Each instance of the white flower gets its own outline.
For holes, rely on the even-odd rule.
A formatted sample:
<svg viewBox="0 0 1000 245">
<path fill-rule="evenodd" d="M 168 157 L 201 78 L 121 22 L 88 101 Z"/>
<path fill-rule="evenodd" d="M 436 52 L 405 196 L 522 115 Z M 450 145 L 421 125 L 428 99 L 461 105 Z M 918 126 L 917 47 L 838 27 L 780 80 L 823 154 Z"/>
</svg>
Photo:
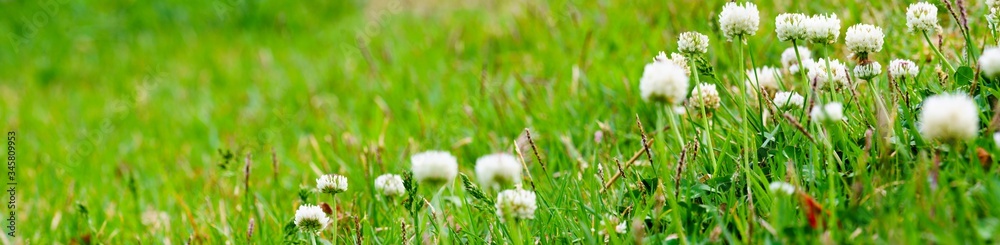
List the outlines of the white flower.
<svg viewBox="0 0 1000 245">
<path fill-rule="evenodd" d="M 808 18 L 805 23 L 808 38 L 811 42 L 825 44 L 831 44 L 837 41 L 840 33 L 841 23 L 836 14 L 821 15 L 814 15 Z"/>
<path fill-rule="evenodd" d="M 730 2 L 725 5 L 719 15 L 719 25 L 725 37 L 731 42 L 734 38 L 741 38 L 745 36 L 755 35 L 759 27 L 759 12 L 756 5 L 747 1 L 742 4 L 739 4 L 732 2 Z"/>
<path fill-rule="evenodd" d="M 709 45 L 709 40 L 707 36 L 697 32 L 685 32 L 681 33 L 678 39 L 678 50 L 683 53 L 696 54 L 706 53 Z"/>
<path fill-rule="evenodd" d="M 810 115 L 814 121 L 821 122 L 829 122 L 840 121 L 844 120 L 843 109 L 843 105 L 838 102 L 832 102 L 822 106 L 817 106 L 813 108 Z"/>
<path fill-rule="evenodd" d="M 988 7 L 989 11 L 986 15 L 986 18 L 989 24 L 996 25 L 1000 22 L 1000 7 Z"/>
<path fill-rule="evenodd" d="M 970 139 L 976 137 L 979 127 L 978 107 L 968 95 L 962 94 L 941 94 L 932 96 L 924 100 L 919 118 L 919 131 L 923 137 L 930 140 L 949 141 L 956 141 Z"/>
<path fill-rule="evenodd" d="M 808 76 L 811 81 L 816 81 L 818 89 L 828 85 L 826 83 L 833 82 L 828 86 L 835 87 L 848 85 L 846 66 L 838 60 L 834 59 L 828 61 L 821 58 L 808 67 Z M 828 70 L 831 76 L 833 77 L 828 77 Z"/>
<path fill-rule="evenodd" d="M 328 194 L 335 194 L 343 192 L 347 190 L 348 186 L 347 180 L 344 176 L 333 174 L 331 175 L 323 175 L 316 180 L 317 184 L 317 188 L 320 192 Z"/>
<path fill-rule="evenodd" d="M 536 202 L 536 197 L 535 192 L 519 189 L 505 190 L 499 193 L 497 199 L 495 206 L 497 211 L 497 215 L 502 221 L 506 221 L 508 217 L 516 219 L 533 219 L 535 210 L 537 209 Z"/>
<path fill-rule="evenodd" d="M 481 184 L 486 187 L 498 188 L 504 185 L 511 185 L 519 183 L 521 179 L 522 169 L 520 164 L 516 157 L 508 153 L 498 153 L 479 157 L 476 162 L 475 171 Z"/>
<path fill-rule="evenodd" d="M 907 77 L 911 78 L 916 77 L 919 71 L 919 68 L 913 61 L 901 59 L 895 59 L 890 62 L 888 69 L 890 76 L 897 79 Z"/>
<path fill-rule="evenodd" d="M 169 230 L 170 224 L 170 216 L 167 212 L 158 211 L 154 209 L 148 209 L 142 213 L 141 218 L 141 222 L 144 226 L 148 227 L 151 232 L 156 232 L 162 230 Z"/>
<path fill-rule="evenodd" d="M 691 97 L 689 100 L 692 106 L 698 108 L 703 107 L 706 109 L 717 109 L 720 105 L 720 97 L 715 84 L 701 83 L 692 91 Z"/>
<path fill-rule="evenodd" d="M 428 151 L 416 154 L 411 157 L 412 170 L 414 179 L 420 182 L 427 183 L 433 186 L 437 186 L 451 183 L 458 174 L 458 166 L 456 158 L 447 152 L 441 151 Z"/>
<path fill-rule="evenodd" d="M 374 182 L 376 190 L 385 196 L 401 196 L 406 193 L 405 187 L 402 179 L 399 175 L 391 174 L 384 174 L 377 177 Z"/>
<path fill-rule="evenodd" d="M 772 182 L 769 186 L 769 190 L 773 193 L 777 194 L 778 193 L 787 195 L 791 195 L 795 193 L 796 187 L 790 184 L 790 183 L 778 181 L 776 182 Z"/>
<path fill-rule="evenodd" d="M 746 72 L 748 79 L 745 84 L 754 92 L 758 92 L 763 89 L 773 94 L 773 92 L 777 90 L 779 86 L 779 82 L 782 76 L 779 69 L 767 66 L 747 71 Z"/>
<path fill-rule="evenodd" d="M 979 64 L 981 72 L 986 76 L 992 78 L 998 77 L 1000 74 L 1000 48 L 996 47 L 990 47 L 985 49 L 979 59 Z"/>
<path fill-rule="evenodd" d="M 807 48 L 799 46 L 801 47 L 797 47 L 798 51 L 800 57 L 796 57 L 796 48 L 790 47 L 785 50 L 781 56 L 781 61 L 784 68 L 790 72 L 788 73 L 795 74 L 799 72 L 800 67 L 809 67 L 807 66 L 800 66 L 798 60 L 800 58 L 802 59 L 802 63 L 806 63 L 808 64 L 811 60 L 811 52 Z"/>
<path fill-rule="evenodd" d="M 854 68 L 854 72 L 855 76 L 865 80 L 869 80 L 881 74 L 881 67 L 880 63 L 872 61 L 872 62 L 863 65 L 859 65 Z"/>
<path fill-rule="evenodd" d="M 937 8 L 932 4 L 926 2 L 912 3 L 907 9 L 907 27 L 910 32 L 922 31 L 924 32 L 931 33 L 935 31 L 937 24 Z"/>
<path fill-rule="evenodd" d="M 808 38 L 808 35 L 806 25 L 807 16 L 799 13 L 784 13 L 778 15 L 775 20 L 775 27 L 778 39 L 781 41 L 798 40 L 804 40 Z"/>
<path fill-rule="evenodd" d="M 330 220 L 319 206 L 306 204 L 302 204 L 295 213 L 294 224 L 300 229 L 307 232 L 312 232 L 314 233 L 324 229 L 330 224 Z"/>
<path fill-rule="evenodd" d="M 787 108 L 792 107 L 801 108 L 804 103 L 804 97 L 794 92 L 778 92 L 774 97 L 773 102 L 777 108 Z"/>
<path fill-rule="evenodd" d="M 612 215 L 608 215 L 605 219 L 600 221 L 600 229 L 597 233 L 601 235 L 606 235 L 605 229 L 609 223 L 613 224 L 618 223 L 615 227 L 615 232 L 619 234 L 623 234 L 627 232 L 627 222 L 622 220 L 619 224 L 619 219 Z"/>
<path fill-rule="evenodd" d="M 686 57 L 680 54 L 676 53 L 671 53 L 669 57 L 662 51 L 654 58 L 654 62 L 668 63 L 676 65 L 680 67 L 685 71 L 685 75 L 689 77 L 691 71 Z"/>
<path fill-rule="evenodd" d="M 689 84 L 689 79 L 684 69 L 673 62 L 653 62 L 645 66 L 642 78 L 640 80 L 640 92 L 643 99 L 647 101 L 663 101 L 669 104 L 676 104 L 682 102 L 686 97 Z"/>
<path fill-rule="evenodd" d="M 846 33 L 845 42 L 848 49 L 855 53 L 862 54 L 873 53 L 881 51 L 884 41 L 884 35 L 881 28 L 873 25 L 865 24 L 856 24 L 856 25 L 849 27 Z"/>
<path fill-rule="evenodd" d="M 999 148 L 1000 148 L 1000 132 L 996 132 L 998 133 L 994 133 L 993 137 L 995 142 L 996 147 Z"/>
<path fill-rule="evenodd" d="M 996 8 L 1000 7 L 1000 0 L 986 0 L 985 3 L 989 8 Z"/>
</svg>

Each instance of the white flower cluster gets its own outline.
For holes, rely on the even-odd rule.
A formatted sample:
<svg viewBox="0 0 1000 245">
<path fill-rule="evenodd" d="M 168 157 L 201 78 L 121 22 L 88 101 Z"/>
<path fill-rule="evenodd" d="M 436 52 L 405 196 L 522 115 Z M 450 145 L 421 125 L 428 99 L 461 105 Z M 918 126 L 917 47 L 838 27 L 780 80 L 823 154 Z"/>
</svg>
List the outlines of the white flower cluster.
<svg viewBox="0 0 1000 245">
<path fill-rule="evenodd" d="M 759 12 L 756 5 L 750 2 L 744 2 L 743 4 L 739 4 L 732 2 L 730 2 L 725 5 L 719 15 L 719 25 L 725 37 L 731 42 L 734 38 L 740 38 L 747 36 L 753 35 L 758 31 L 760 21 Z"/>
<path fill-rule="evenodd" d="M 842 103 L 836 102 L 832 102 L 821 106 L 817 106 L 813 108 L 810 114 L 812 119 L 817 122 L 835 122 L 844 120 L 843 107 Z"/>
<path fill-rule="evenodd" d="M 329 225 L 331 221 L 319 206 L 307 204 L 302 204 L 295 213 L 294 223 L 298 228 L 306 232 L 316 233 L 324 229 Z"/>
<path fill-rule="evenodd" d="M 414 179 L 420 182 L 429 184 L 433 186 L 439 186 L 451 183 L 458 174 L 458 166 L 456 158 L 447 152 L 441 151 L 428 151 L 416 154 L 411 157 L 412 171 Z"/>
<path fill-rule="evenodd" d="M 881 51 L 884 41 L 884 37 L 885 37 L 881 28 L 870 24 L 857 24 L 847 29 L 845 39 L 845 43 L 849 50 L 855 53 L 862 54 L 873 53 Z"/>
<path fill-rule="evenodd" d="M 667 53 L 661 51 L 655 58 L 654 56 L 654 62 L 664 62 L 671 63 L 680 67 L 685 71 L 685 75 L 689 77 L 691 71 L 686 57 L 680 54 L 676 53 L 671 53 L 669 57 L 665 54 Z"/>
<path fill-rule="evenodd" d="M 707 36 L 697 32 L 685 32 L 681 33 L 678 39 L 678 50 L 683 53 L 692 54 L 701 54 L 706 53 L 709 45 L 709 40 Z"/>
<path fill-rule="evenodd" d="M 715 84 L 701 83 L 692 91 L 691 97 L 689 100 L 692 106 L 697 108 L 714 109 L 718 108 L 720 105 L 720 97 Z"/>
<path fill-rule="evenodd" d="M 807 67 L 812 66 L 811 53 L 808 49 L 804 47 L 800 47 L 794 48 L 791 47 L 784 50 L 781 56 L 781 61 L 784 68 L 791 74 L 795 74 L 799 72 L 801 67 Z M 801 58 L 804 65 L 800 65 L 798 61 L 799 58 Z M 800 57 L 796 57 L 796 49 L 798 49 L 798 54 Z"/>
<path fill-rule="evenodd" d="M 818 88 L 822 88 L 826 86 L 835 87 L 848 85 L 846 66 L 838 60 L 834 59 L 830 60 L 820 59 L 814 62 L 812 66 L 808 67 L 809 70 L 808 75 L 809 79 L 816 82 Z"/>
<path fill-rule="evenodd" d="M 881 65 L 877 62 L 873 61 L 866 64 L 855 66 L 854 71 L 855 76 L 862 79 L 869 80 L 881 74 Z"/>
<path fill-rule="evenodd" d="M 320 192 L 328 194 L 337 194 L 346 191 L 348 187 L 347 179 L 344 176 L 335 174 L 329 174 L 327 175 L 323 175 L 316 180 L 317 184 L 317 188 Z"/>
<path fill-rule="evenodd" d="M 401 196 L 406 193 L 405 187 L 402 179 L 399 175 L 391 174 L 384 174 L 377 177 L 374 182 L 375 188 L 378 192 L 385 196 L 390 197 L 397 196 Z"/>
<path fill-rule="evenodd" d="M 533 219 L 535 210 L 537 209 L 536 198 L 535 192 L 519 189 L 505 190 L 499 193 L 495 205 L 497 215 L 502 221 L 506 222 L 508 217 L 516 220 L 525 219 Z"/>
<path fill-rule="evenodd" d="M 806 15 L 799 13 L 784 13 L 777 16 L 775 20 L 775 27 L 778 39 L 781 41 L 800 40 L 804 40 L 808 38 L 806 22 L 808 18 Z"/>
<path fill-rule="evenodd" d="M 987 6 L 988 12 L 986 15 L 987 20 L 989 24 L 995 25 L 1000 24 L 1000 10 L 1000 0 L 986 0 L 986 4 Z"/>
<path fill-rule="evenodd" d="M 772 94 L 778 90 L 780 81 L 782 77 L 779 69 L 773 67 L 766 66 L 746 71 L 747 78 L 746 85 L 751 90 L 752 94 L 760 93 L 761 90 L 765 90 Z"/>
<path fill-rule="evenodd" d="M 1000 76 L 1000 48 L 996 47 L 985 48 L 979 59 L 979 64 L 981 72 L 986 76 L 991 78 L 995 78 Z"/>
<path fill-rule="evenodd" d="M 664 62 L 656 61 L 645 66 L 643 75 L 640 79 L 640 93 L 642 98 L 647 101 L 661 101 L 670 104 L 677 104 L 681 102 L 686 98 L 689 85 L 689 79 L 685 69 L 673 62 Z"/>
<path fill-rule="evenodd" d="M 926 98 L 923 103 L 921 113 L 919 116 L 919 130 L 922 136 L 927 139 L 948 142 L 964 140 L 970 139 L 976 137 L 979 127 L 979 110 L 972 98 L 965 94 L 940 94 Z"/>
<path fill-rule="evenodd" d="M 889 75 L 896 79 L 905 78 L 912 78 L 916 77 L 919 72 L 919 68 L 913 61 L 901 59 L 895 59 L 890 62 L 888 69 Z"/>
<path fill-rule="evenodd" d="M 480 157 L 476 162 L 475 171 L 480 182 L 484 186 L 490 188 L 499 188 L 504 185 L 511 185 L 520 183 L 522 171 L 521 165 L 515 156 L 508 153 L 497 153 Z"/>
<path fill-rule="evenodd" d="M 769 190 L 773 193 L 778 194 L 791 195 L 795 193 L 796 188 L 792 184 L 785 182 L 780 181 L 776 181 L 769 184 Z"/>
<path fill-rule="evenodd" d="M 821 15 L 813 15 L 807 19 L 805 24 L 808 38 L 811 42 L 823 44 L 831 44 L 837 41 L 839 37 L 841 26 L 841 22 L 836 14 Z"/>
<path fill-rule="evenodd" d="M 804 97 L 794 92 L 778 92 L 774 97 L 773 102 L 777 108 L 801 108 L 804 103 Z"/>
<path fill-rule="evenodd" d="M 937 8 L 932 4 L 925 2 L 918 2 L 910 5 L 907 9 L 907 27 L 910 32 L 924 32 L 931 33 L 935 31 L 938 22 L 937 15 Z"/>
</svg>

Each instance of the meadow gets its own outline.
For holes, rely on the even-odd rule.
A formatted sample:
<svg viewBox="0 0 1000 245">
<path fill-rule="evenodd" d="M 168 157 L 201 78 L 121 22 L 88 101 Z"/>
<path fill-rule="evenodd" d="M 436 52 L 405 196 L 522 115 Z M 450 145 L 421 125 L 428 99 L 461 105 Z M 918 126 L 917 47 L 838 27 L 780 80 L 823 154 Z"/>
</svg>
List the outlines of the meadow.
<svg viewBox="0 0 1000 245">
<path fill-rule="evenodd" d="M 344 0 L 307 2 L 257 0 L 77 1 L 0 1 L 0 121 L 8 134 L 8 175 L 17 194 L 3 211 L 4 244 L 747 244 L 994 244 L 1000 242 L 1000 153 L 1000 56 L 996 0 L 866 1 L 844 0 L 816 1 L 764 0 L 727 5 L 727 1 Z"/>
</svg>

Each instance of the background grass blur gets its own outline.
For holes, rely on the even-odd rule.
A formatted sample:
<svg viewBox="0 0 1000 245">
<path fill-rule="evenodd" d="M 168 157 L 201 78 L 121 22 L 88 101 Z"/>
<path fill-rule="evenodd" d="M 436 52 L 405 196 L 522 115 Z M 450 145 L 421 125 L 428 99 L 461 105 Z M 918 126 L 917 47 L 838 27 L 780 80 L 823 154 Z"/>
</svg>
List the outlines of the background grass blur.
<svg viewBox="0 0 1000 245">
<path fill-rule="evenodd" d="M 459 158 L 461 172 L 471 175 L 475 158 L 494 151 L 511 151 L 511 141 L 529 127 L 550 173 L 583 178 L 557 178 L 556 184 L 544 184 L 537 191 L 550 202 L 541 208 L 531 231 L 547 244 L 564 235 L 590 244 L 597 241 L 590 229 L 617 200 L 601 200 L 595 165 L 614 170 L 612 158 L 627 158 L 641 146 L 634 115 L 653 125 L 656 106 L 641 102 L 637 87 L 642 68 L 658 52 L 676 50 L 676 36 L 683 31 L 702 31 L 712 40 L 707 56 L 723 85 L 738 77 L 734 45 L 725 41 L 717 27 L 717 15 L 725 1 L 549 1 L 343 0 L 310 2 L 258 0 L 156 1 L 0 1 L 0 124 L 18 133 L 18 237 L 3 237 L 4 243 L 124 243 L 245 242 L 249 219 L 255 219 L 254 243 L 280 243 L 284 224 L 294 215 L 300 189 L 309 189 L 319 174 L 333 172 L 348 175 L 351 190 L 339 197 L 343 214 L 360 220 L 361 233 L 346 233 L 351 240 L 360 234 L 366 242 L 399 243 L 400 224 L 375 214 L 385 206 L 373 199 L 371 183 L 377 174 L 408 170 L 410 154 L 429 149 L 447 149 Z M 924 62 L 933 56 L 918 36 L 905 33 L 905 1 L 800 1 L 760 0 L 761 29 L 748 43 L 754 65 L 780 66 L 780 53 L 791 44 L 776 41 L 773 17 L 782 12 L 837 13 L 845 29 L 855 23 L 877 24 L 886 31 L 885 49 L 874 57 L 886 67 L 891 58 L 911 58 L 922 65 L 922 76 L 932 77 L 933 68 Z M 933 218 L 911 192 L 869 210 L 878 220 L 865 224 L 844 224 L 841 234 L 861 233 L 860 243 L 911 243 L 933 236 L 945 243 L 967 236 L 947 221 Z M 778 142 L 778 147 L 790 149 L 768 161 L 775 166 L 809 157 L 794 149 L 799 142 Z M 986 36 L 981 2 L 968 6 L 973 30 L 979 39 Z M 487 214 L 463 211 L 457 218 L 462 225 L 490 221 Z M 744 209 L 734 192 L 721 189 L 717 202 Z M 244 157 L 251 155 L 250 202 L 243 184 Z M 981 220 L 983 233 L 1000 231 L 995 208 L 990 219 Z M 717 150 L 733 154 L 739 146 L 728 144 L 726 133 L 719 133 Z M 673 166 L 678 153 L 656 148 L 665 165 Z M 974 203 L 998 205 L 995 177 L 988 198 Z M 724 210 L 703 222 L 726 226 Z M 603 144 L 592 140 L 601 125 L 608 125 Z M 713 230 L 693 230 L 688 235 L 705 240 Z M 942 6 L 941 21 L 946 30 L 954 25 Z M 839 47 L 832 55 L 845 61 L 847 52 Z M 534 179 L 543 184 L 541 169 L 533 166 Z M 756 239 L 772 239 L 765 230 L 756 230 Z M 236 160 L 227 160 L 219 150 L 233 152 Z M 721 162 L 736 166 L 736 161 L 722 156 Z M 593 166 L 582 170 L 580 158 Z M 962 46 L 961 38 L 945 45 Z M 821 234 L 807 234 L 806 239 L 819 239 Z M 660 146 L 678 144 L 669 138 Z M 903 185 L 920 189 L 921 183 Z"/>
</svg>

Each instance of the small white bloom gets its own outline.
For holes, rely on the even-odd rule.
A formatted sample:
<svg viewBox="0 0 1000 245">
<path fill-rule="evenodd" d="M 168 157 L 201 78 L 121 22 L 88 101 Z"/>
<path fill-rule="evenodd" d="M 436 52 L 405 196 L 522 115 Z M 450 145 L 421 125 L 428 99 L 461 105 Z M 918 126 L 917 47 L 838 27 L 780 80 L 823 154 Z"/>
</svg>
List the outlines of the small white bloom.
<svg viewBox="0 0 1000 245">
<path fill-rule="evenodd" d="M 744 2 L 743 4 L 739 4 L 732 2 L 730 2 L 725 5 L 719 15 L 719 25 L 725 37 L 731 42 L 734 38 L 740 38 L 746 36 L 754 35 L 757 31 L 759 27 L 759 12 L 756 5 L 749 2 Z"/>
<path fill-rule="evenodd" d="M 153 209 L 148 209 L 142 213 L 141 218 L 141 222 L 144 226 L 148 227 L 151 232 L 157 232 L 163 230 L 169 230 L 170 224 L 170 217 L 168 213 L 160 211 Z"/>
<path fill-rule="evenodd" d="M 799 46 L 798 48 L 798 54 L 800 57 L 796 57 L 796 48 L 790 47 L 783 51 L 781 57 L 781 61 L 784 68 L 792 74 L 795 74 L 799 72 L 800 67 L 808 67 L 806 66 L 800 66 L 798 60 L 800 58 L 802 59 L 803 63 L 809 63 L 811 60 L 811 52 L 807 48 Z"/>
<path fill-rule="evenodd" d="M 881 51 L 884 41 L 884 35 L 881 28 L 873 25 L 865 24 L 856 24 L 856 25 L 849 27 L 846 33 L 845 42 L 848 49 L 855 53 L 862 54 L 873 53 Z"/>
<path fill-rule="evenodd" d="M 411 160 L 413 176 L 415 180 L 435 186 L 451 183 L 458 174 L 458 166 L 456 158 L 447 152 L 441 151 L 426 151 L 412 156 Z"/>
<path fill-rule="evenodd" d="M 678 50 L 683 53 L 694 54 L 699 54 L 706 53 L 709 45 L 709 40 L 707 36 L 697 32 L 685 32 L 681 33 L 678 39 Z"/>
<path fill-rule="evenodd" d="M 866 80 L 869 80 L 876 77 L 881 74 L 881 67 L 880 63 L 874 61 L 863 65 L 859 65 L 854 68 L 854 73 L 856 77 Z"/>
<path fill-rule="evenodd" d="M 516 219 L 533 219 L 535 210 L 537 209 L 536 202 L 536 196 L 534 192 L 518 188 L 518 189 L 505 190 L 499 193 L 495 205 L 497 214 L 501 221 L 505 221 L 508 217 Z"/>
<path fill-rule="evenodd" d="M 805 22 L 808 38 L 811 42 L 825 44 L 831 44 L 837 41 L 839 37 L 841 25 L 841 22 L 836 14 L 824 15 L 823 14 L 810 16 Z"/>
<path fill-rule="evenodd" d="M 399 175 L 391 174 L 384 174 L 377 177 L 374 182 L 376 190 L 385 196 L 401 196 L 406 193 L 405 187 L 402 179 Z"/>
<path fill-rule="evenodd" d="M 932 96 L 924 100 L 919 118 L 919 130 L 922 136 L 928 140 L 951 141 L 957 141 L 970 139 L 976 137 L 979 127 L 979 109 L 972 99 L 967 94 L 941 94 Z"/>
<path fill-rule="evenodd" d="M 912 3 L 907 9 L 907 27 L 910 32 L 923 31 L 921 32 L 933 33 L 935 30 L 938 22 L 937 15 L 937 8 L 932 4 L 926 2 Z"/>
<path fill-rule="evenodd" d="M 623 221 L 615 227 L 615 231 L 619 234 L 625 234 L 627 231 L 627 222 L 625 221 Z"/>
<path fill-rule="evenodd" d="M 703 107 L 706 109 L 717 109 L 720 105 L 720 97 L 715 84 L 701 83 L 693 90 L 691 96 L 690 101 L 691 105 L 697 108 Z"/>
<path fill-rule="evenodd" d="M 791 107 L 800 108 L 804 105 L 804 97 L 794 92 L 777 92 L 773 100 L 773 102 L 777 108 L 789 108 Z"/>
<path fill-rule="evenodd" d="M 838 60 L 832 59 L 828 61 L 821 58 L 808 67 L 808 76 L 811 81 L 816 81 L 818 88 L 824 88 L 829 83 L 829 87 L 839 87 L 848 85 L 846 66 Z M 828 77 L 828 70 L 829 72 L 832 77 Z"/>
<path fill-rule="evenodd" d="M 808 38 L 806 24 L 807 16 L 800 13 L 784 13 L 778 15 L 775 20 L 775 27 L 778 39 L 781 41 L 798 40 L 804 40 Z"/>
<path fill-rule="evenodd" d="M 792 185 L 789 183 L 780 181 L 776 181 L 769 184 L 769 190 L 773 193 L 778 193 L 787 195 L 791 195 L 795 193 L 796 188 Z"/>
<path fill-rule="evenodd" d="M 671 53 L 669 57 L 662 51 L 654 58 L 654 62 L 664 63 L 668 63 L 676 65 L 680 67 L 685 71 L 685 75 L 689 77 L 691 72 L 690 67 L 688 64 L 688 61 L 686 57 L 680 54 L 676 53 Z"/>
<path fill-rule="evenodd" d="M 607 228 L 609 223 L 612 224 L 618 224 L 614 228 L 616 233 L 623 234 L 627 232 L 627 222 L 623 221 L 619 222 L 619 218 L 609 214 L 605 218 L 605 219 L 600 221 L 598 235 L 607 235 L 605 231 Z"/>
<path fill-rule="evenodd" d="M 996 47 L 990 47 L 985 49 L 979 59 L 979 64 L 981 72 L 986 76 L 992 78 L 996 78 L 1000 73 L 1000 48 Z"/>
<path fill-rule="evenodd" d="M 327 175 L 323 175 L 316 180 L 317 184 L 317 188 L 320 192 L 328 194 L 337 194 L 346 191 L 348 187 L 347 179 L 343 176 L 335 174 L 329 174 Z"/>
<path fill-rule="evenodd" d="M 747 78 L 746 85 L 751 91 L 759 93 L 762 90 L 767 90 L 771 94 L 779 89 L 779 83 L 782 77 L 779 69 L 773 67 L 765 66 L 763 67 L 746 71 Z"/>
<path fill-rule="evenodd" d="M 653 62 L 645 66 L 642 78 L 640 80 L 640 92 L 643 99 L 647 101 L 663 101 L 669 104 L 676 104 L 682 102 L 686 97 L 689 84 L 689 79 L 685 71 L 682 67 L 671 62 Z"/>
<path fill-rule="evenodd" d="M 988 7 L 989 11 L 986 15 L 987 22 L 990 24 L 995 25 L 1000 24 L 1000 7 Z"/>
<path fill-rule="evenodd" d="M 300 229 L 307 232 L 316 233 L 326 228 L 330 224 L 330 220 L 319 206 L 307 204 L 302 204 L 295 213 L 294 224 Z"/>
<path fill-rule="evenodd" d="M 844 120 L 843 109 L 843 105 L 838 102 L 832 102 L 822 106 L 817 106 L 813 108 L 810 115 L 814 121 L 821 122 L 831 122 L 840 121 Z"/>
<path fill-rule="evenodd" d="M 996 147 L 999 148 L 1000 148 L 1000 132 L 996 132 L 998 133 L 994 133 L 993 137 L 995 142 Z"/>
<path fill-rule="evenodd" d="M 896 59 L 891 61 L 889 67 L 888 66 L 889 75 L 897 79 L 903 78 L 907 77 L 912 78 L 916 77 L 919 72 L 919 68 L 913 61 L 902 59 Z"/>
<path fill-rule="evenodd" d="M 476 162 L 475 171 L 480 182 L 484 187 L 491 188 L 499 188 L 503 185 L 511 185 L 520 183 L 522 171 L 521 165 L 515 156 L 508 153 L 497 153 L 480 157 Z"/>
</svg>

